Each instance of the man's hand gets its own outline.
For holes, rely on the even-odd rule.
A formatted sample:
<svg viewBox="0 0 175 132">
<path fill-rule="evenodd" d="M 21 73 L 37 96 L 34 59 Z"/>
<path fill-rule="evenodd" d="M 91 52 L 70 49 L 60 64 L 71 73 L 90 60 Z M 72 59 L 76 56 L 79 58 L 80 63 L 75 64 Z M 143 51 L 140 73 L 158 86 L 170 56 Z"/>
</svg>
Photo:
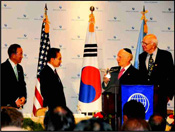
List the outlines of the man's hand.
<svg viewBox="0 0 175 132">
<path fill-rule="evenodd" d="M 26 97 L 22 97 L 20 99 L 21 101 L 21 105 L 24 105 L 26 99 L 24 98 Z"/>
<path fill-rule="evenodd" d="M 25 97 L 20 97 L 22 98 L 17 99 L 15 103 L 16 103 L 17 107 L 19 107 L 19 108 L 24 105 L 25 101 Z"/>
<path fill-rule="evenodd" d="M 105 76 L 107 75 L 107 74 L 105 72 L 103 79 L 104 83 L 109 84 L 107 83 L 111 80 Z"/>
</svg>

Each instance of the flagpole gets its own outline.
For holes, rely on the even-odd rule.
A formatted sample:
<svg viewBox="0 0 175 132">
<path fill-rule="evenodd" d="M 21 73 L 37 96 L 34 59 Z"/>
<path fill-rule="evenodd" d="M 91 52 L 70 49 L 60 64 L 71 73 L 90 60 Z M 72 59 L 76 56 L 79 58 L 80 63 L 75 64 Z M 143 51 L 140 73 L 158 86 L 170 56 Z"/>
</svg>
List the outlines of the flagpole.
<svg viewBox="0 0 175 132">
<path fill-rule="evenodd" d="M 135 56 L 134 65 L 134 67 L 138 69 L 139 67 L 139 53 L 140 55 L 143 51 L 142 45 L 142 41 L 145 35 L 148 33 L 147 20 L 145 16 L 145 14 L 149 11 L 145 10 L 145 6 L 143 6 L 143 11 L 141 12 L 142 16 L 141 18 L 142 22 L 141 26 L 138 40 L 137 45 Z"/>
</svg>

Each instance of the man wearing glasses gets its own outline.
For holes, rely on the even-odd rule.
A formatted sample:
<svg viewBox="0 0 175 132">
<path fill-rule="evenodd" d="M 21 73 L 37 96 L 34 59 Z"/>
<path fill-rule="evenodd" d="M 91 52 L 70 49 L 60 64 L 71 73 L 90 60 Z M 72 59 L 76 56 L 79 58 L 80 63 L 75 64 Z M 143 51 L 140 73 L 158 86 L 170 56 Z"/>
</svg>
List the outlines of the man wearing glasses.
<svg viewBox="0 0 175 132">
<path fill-rule="evenodd" d="M 167 103 L 169 99 L 172 99 L 173 95 L 172 93 L 173 89 L 172 85 L 173 83 L 172 78 L 173 80 L 173 59 L 171 53 L 165 50 L 159 49 L 158 46 L 158 42 L 157 38 L 154 34 L 151 34 L 147 35 L 143 38 L 142 45 L 144 52 L 139 55 L 139 70 L 141 75 L 142 75 L 144 82 L 144 84 L 149 85 L 154 85 L 154 113 L 158 113 L 165 117 L 166 117 L 167 111 Z"/>
</svg>

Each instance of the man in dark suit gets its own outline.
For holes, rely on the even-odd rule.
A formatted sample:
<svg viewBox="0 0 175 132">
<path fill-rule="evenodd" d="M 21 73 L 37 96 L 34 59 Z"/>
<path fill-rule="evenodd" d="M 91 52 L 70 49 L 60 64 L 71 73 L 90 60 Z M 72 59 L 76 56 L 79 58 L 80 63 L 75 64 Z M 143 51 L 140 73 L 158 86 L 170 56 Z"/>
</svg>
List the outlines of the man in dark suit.
<svg viewBox="0 0 175 132">
<path fill-rule="evenodd" d="M 41 93 L 43 97 L 44 101 L 44 107 L 48 106 L 50 108 L 48 109 L 53 109 L 57 106 L 66 106 L 66 102 L 62 83 L 56 71 L 56 67 L 59 67 L 62 61 L 62 57 L 60 51 L 60 49 L 55 48 L 51 48 L 48 53 L 47 60 L 48 58 L 48 62 L 46 66 L 41 70 L 40 77 L 40 85 Z"/>
<path fill-rule="evenodd" d="M 18 64 L 22 62 L 21 61 L 23 57 L 23 51 L 20 45 L 16 44 L 12 44 L 8 49 L 8 53 L 9 57 L 5 62 L 1 64 L 1 98 L 1 106 L 10 106 L 18 108 L 24 107 L 23 106 L 26 102 L 27 95 L 26 90 L 26 84 L 24 80 L 24 75 L 22 66 Z"/>
<path fill-rule="evenodd" d="M 104 93 L 105 94 L 107 94 L 108 91 L 112 91 L 115 93 L 117 93 L 117 102 L 116 104 L 113 98 L 110 103 L 111 104 L 112 104 L 109 109 L 115 110 L 114 105 L 114 104 L 117 105 L 117 112 L 118 122 L 117 127 L 118 125 L 118 130 L 120 129 L 121 125 L 121 118 L 122 118 L 121 114 L 122 110 L 121 103 L 121 85 L 129 85 L 140 84 L 141 80 L 140 81 L 140 76 L 139 72 L 136 68 L 132 66 L 131 61 L 133 57 L 131 50 L 127 48 L 124 48 L 119 51 L 117 55 L 117 61 L 119 66 L 113 67 L 111 68 L 109 72 L 111 77 L 108 76 L 108 74 L 105 74 L 103 78 L 102 88 L 106 90 Z M 111 99 L 113 95 L 114 94 L 111 94 Z M 109 98 L 108 100 L 110 100 Z"/>
<path fill-rule="evenodd" d="M 158 113 L 165 117 L 166 117 L 167 109 L 167 103 L 170 98 L 171 100 L 173 96 L 172 93 L 174 87 L 172 87 L 173 81 L 173 59 L 171 53 L 165 50 L 162 50 L 157 47 L 158 43 L 157 37 L 153 34 L 148 34 L 150 35 L 147 35 L 143 38 L 142 45 L 144 52 L 139 55 L 139 70 L 142 76 L 143 81 L 144 79 L 144 84 L 150 85 L 154 85 L 154 90 L 155 94 L 154 99 L 154 113 Z"/>
<path fill-rule="evenodd" d="M 103 89 L 107 89 L 112 86 L 120 86 L 122 84 L 126 84 L 130 85 L 135 84 L 140 84 L 141 80 L 140 81 L 140 76 L 139 72 L 136 68 L 132 66 L 131 61 L 133 57 L 131 50 L 127 48 L 126 48 L 119 50 L 117 57 L 117 61 L 119 66 L 113 67 L 110 70 L 111 77 L 109 79 L 105 74 L 103 78 L 103 82 L 102 85 Z"/>
</svg>

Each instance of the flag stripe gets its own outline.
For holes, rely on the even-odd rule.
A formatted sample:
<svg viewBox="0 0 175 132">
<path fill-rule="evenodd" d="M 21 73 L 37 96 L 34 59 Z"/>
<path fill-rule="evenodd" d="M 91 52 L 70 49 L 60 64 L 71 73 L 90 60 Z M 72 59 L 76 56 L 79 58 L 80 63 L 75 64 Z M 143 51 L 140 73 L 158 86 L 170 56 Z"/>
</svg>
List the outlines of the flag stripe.
<svg viewBox="0 0 175 132">
<path fill-rule="evenodd" d="M 84 52 L 97 52 L 97 49 L 84 49 Z"/>
<path fill-rule="evenodd" d="M 97 44 L 85 44 L 85 47 L 97 47 Z"/>
<path fill-rule="evenodd" d="M 35 86 L 35 96 L 40 104 L 42 108 L 43 104 L 43 99 L 37 88 Z"/>
<path fill-rule="evenodd" d="M 96 57 L 97 56 L 97 52 L 96 54 L 84 54 L 83 58 L 84 57 Z"/>
<path fill-rule="evenodd" d="M 34 104 L 33 105 L 33 115 L 36 116 L 36 112 L 37 110 Z"/>
</svg>

